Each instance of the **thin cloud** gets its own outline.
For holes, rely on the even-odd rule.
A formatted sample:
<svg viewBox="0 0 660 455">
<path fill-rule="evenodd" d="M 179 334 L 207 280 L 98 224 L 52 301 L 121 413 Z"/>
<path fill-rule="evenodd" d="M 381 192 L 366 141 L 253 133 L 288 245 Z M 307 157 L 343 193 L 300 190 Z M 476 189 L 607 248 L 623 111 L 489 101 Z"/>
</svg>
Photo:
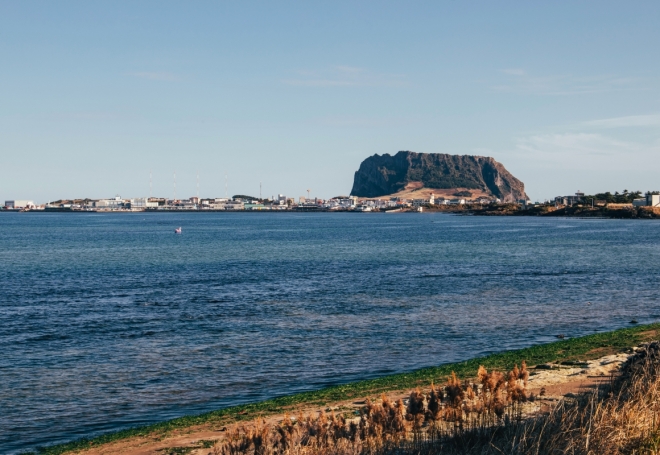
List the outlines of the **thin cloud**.
<svg viewBox="0 0 660 455">
<path fill-rule="evenodd" d="M 629 141 L 624 141 L 600 134 L 588 133 L 566 133 L 562 134 L 554 134 L 534 135 L 517 139 L 516 148 L 519 156 L 524 159 L 530 160 L 550 166 L 564 168 L 576 168 L 592 170 L 599 169 L 615 170 L 620 169 L 639 169 L 639 163 L 651 159 L 660 152 L 660 143 L 656 142 L 647 144 Z"/>
<path fill-rule="evenodd" d="M 599 93 L 615 91 L 646 89 L 642 84 L 642 80 L 637 78 L 627 78 L 608 75 L 581 77 L 570 75 L 560 75 L 538 76 L 532 75 L 521 69 L 506 69 L 499 71 L 508 77 L 503 83 L 492 86 L 493 90 L 501 92 L 520 93 L 544 95 L 566 95 Z"/>
<path fill-rule="evenodd" d="M 660 114 L 651 114 L 647 115 L 640 115 L 617 117 L 584 122 L 583 125 L 591 127 L 607 129 L 608 128 L 642 127 L 647 127 L 660 126 Z"/>
<path fill-rule="evenodd" d="M 404 125 L 409 125 L 413 123 L 415 119 L 404 117 L 370 117 L 348 116 L 326 116 L 313 120 L 313 123 L 326 127 L 347 128 L 365 128 L 400 127 Z"/>
<path fill-rule="evenodd" d="M 629 143 L 615 140 L 598 134 L 580 133 L 569 133 L 565 134 L 536 135 L 525 138 L 518 139 L 518 148 L 527 151 L 546 155 L 547 157 L 567 154 L 594 155 L 608 155 L 614 150 L 630 150 L 635 148 Z"/>
<path fill-rule="evenodd" d="M 159 81 L 169 81 L 174 82 L 180 80 L 179 76 L 175 74 L 166 72 L 132 72 L 134 73 L 129 73 L 129 75 L 140 78 L 145 79 Z"/>
<path fill-rule="evenodd" d="M 355 86 L 360 84 L 355 81 L 332 79 L 293 79 L 291 80 L 284 80 L 283 82 L 288 85 L 296 86 L 317 87 L 342 87 Z"/>
<path fill-rule="evenodd" d="M 125 119 L 126 115 L 122 113 L 107 111 L 63 111 L 53 113 L 47 116 L 48 120 L 70 122 L 88 121 L 93 122 L 105 122 Z"/>
<path fill-rule="evenodd" d="M 336 69 L 341 72 L 351 74 L 362 73 L 366 72 L 366 69 L 358 67 L 344 66 L 337 66 Z"/>
<path fill-rule="evenodd" d="M 523 69 L 517 68 L 510 68 L 508 69 L 504 69 L 500 70 L 502 73 L 510 75 L 519 76 L 524 76 L 528 73 Z"/>
<path fill-rule="evenodd" d="M 347 66 L 336 66 L 326 70 L 314 71 L 306 70 L 298 71 L 298 77 L 281 81 L 285 84 L 293 86 L 314 87 L 345 87 L 368 86 L 384 86 L 389 87 L 406 85 L 406 80 L 404 75 L 375 73 L 364 68 Z"/>
</svg>

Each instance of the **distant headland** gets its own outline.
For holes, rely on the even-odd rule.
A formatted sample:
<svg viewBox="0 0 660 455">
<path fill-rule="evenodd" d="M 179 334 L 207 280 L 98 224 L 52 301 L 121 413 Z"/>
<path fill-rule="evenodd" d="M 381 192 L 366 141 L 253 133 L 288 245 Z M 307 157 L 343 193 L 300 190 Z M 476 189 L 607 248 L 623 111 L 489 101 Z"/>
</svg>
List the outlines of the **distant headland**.
<svg viewBox="0 0 660 455">
<path fill-rule="evenodd" d="M 393 156 L 388 154 L 380 155 L 376 154 L 364 160 L 355 174 L 351 195 L 370 198 L 388 196 L 411 197 L 418 198 L 423 194 L 428 197 L 432 192 L 435 196 L 451 197 L 461 195 L 509 203 L 527 199 L 523 182 L 516 178 L 500 163 L 491 157 L 424 153 L 417 153 L 409 151 L 401 151 Z"/>
</svg>

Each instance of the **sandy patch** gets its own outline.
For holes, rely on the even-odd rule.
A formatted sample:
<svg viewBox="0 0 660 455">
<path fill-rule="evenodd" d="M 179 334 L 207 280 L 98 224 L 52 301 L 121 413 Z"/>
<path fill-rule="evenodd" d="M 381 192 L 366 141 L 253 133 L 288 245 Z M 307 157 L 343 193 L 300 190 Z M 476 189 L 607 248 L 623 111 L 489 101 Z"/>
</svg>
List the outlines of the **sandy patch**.
<svg viewBox="0 0 660 455">
<path fill-rule="evenodd" d="M 616 354 L 605 356 L 599 359 L 585 362 L 575 366 L 553 365 L 553 369 L 541 369 L 540 366 L 535 369 L 530 376 L 528 383 L 528 391 L 535 392 L 545 387 L 561 384 L 580 382 L 591 383 L 597 380 L 608 379 L 630 355 L 628 354 Z"/>
</svg>

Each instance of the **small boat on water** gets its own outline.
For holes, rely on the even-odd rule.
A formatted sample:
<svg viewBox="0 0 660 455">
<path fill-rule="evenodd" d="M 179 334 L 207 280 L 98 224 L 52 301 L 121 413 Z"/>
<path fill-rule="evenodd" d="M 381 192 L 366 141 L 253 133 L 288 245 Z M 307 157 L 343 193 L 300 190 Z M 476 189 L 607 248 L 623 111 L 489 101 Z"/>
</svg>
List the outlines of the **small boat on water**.
<svg viewBox="0 0 660 455">
<path fill-rule="evenodd" d="M 182 228 L 180 227 L 176 228 L 175 228 L 174 232 L 176 233 L 174 234 L 181 234 L 182 232 Z"/>
</svg>

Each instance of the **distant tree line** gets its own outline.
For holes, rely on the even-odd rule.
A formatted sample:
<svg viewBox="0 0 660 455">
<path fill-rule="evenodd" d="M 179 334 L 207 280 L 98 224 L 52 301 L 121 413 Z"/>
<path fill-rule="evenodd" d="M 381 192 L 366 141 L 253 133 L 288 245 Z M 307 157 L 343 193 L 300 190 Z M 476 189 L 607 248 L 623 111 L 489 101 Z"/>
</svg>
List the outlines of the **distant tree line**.
<svg viewBox="0 0 660 455">
<path fill-rule="evenodd" d="M 591 198 L 597 201 L 604 201 L 608 203 L 632 203 L 634 199 L 642 198 L 646 195 L 653 194 L 660 194 L 660 191 L 647 191 L 645 194 L 640 191 L 629 191 L 625 189 L 620 193 L 617 191 L 613 193 L 609 192 L 602 193 L 598 193 L 591 195 L 585 195 L 583 199 L 587 202 L 591 202 Z"/>
<path fill-rule="evenodd" d="M 258 203 L 263 203 L 269 201 L 269 199 L 265 198 L 260 198 L 247 195 L 239 195 L 241 194 L 232 196 L 232 199 L 237 200 L 235 199 L 248 200 L 252 200 L 260 202 Z"/>
</svg>

